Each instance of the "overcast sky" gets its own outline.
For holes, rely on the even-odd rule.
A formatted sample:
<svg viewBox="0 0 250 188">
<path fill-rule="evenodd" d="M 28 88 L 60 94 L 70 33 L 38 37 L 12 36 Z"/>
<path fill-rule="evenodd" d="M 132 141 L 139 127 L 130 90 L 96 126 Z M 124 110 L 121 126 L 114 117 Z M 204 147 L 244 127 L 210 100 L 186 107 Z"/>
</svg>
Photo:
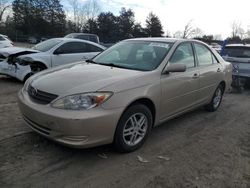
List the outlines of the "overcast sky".
<svg viewBox="0 0 250 188">
<path fill-rule="evenodd" d="M 102 11 L 110 11 L 117 15 L 118 15 L 121 8 L 122 7 L 134 9 L 136 21 L 141 22 L 141 24 L 145 24 L 145 20 L 147 16 L 151 11 L 159 17 L 164 27 L 164 31 L 170 31 L 172 35 L 175 32 L 179 30 L 183 30 L 185 24 L 192 20 L 193 25 L 202 29 L 205 34 L 221 34 L 223 38 L 231 35 L 231 25 L 233 21 L 240 22 L 244 30 L 250 29 L 250 0 L 97 0 L 100 4 L 102 8 Z"/>
</svg>

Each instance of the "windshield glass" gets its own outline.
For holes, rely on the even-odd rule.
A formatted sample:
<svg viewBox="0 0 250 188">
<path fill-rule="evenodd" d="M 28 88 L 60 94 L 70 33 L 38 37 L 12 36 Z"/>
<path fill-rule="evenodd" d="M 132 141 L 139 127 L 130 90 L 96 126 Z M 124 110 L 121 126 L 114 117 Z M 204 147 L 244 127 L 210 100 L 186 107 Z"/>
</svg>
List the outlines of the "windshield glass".
<svg viewBox="0 0 250 188">
<path fill-rule="evenodd" d="M 156 69 L 162 61 L 170 49 L 172 45 L 172 43 L 161 42 L 145 41 L 124 41 L 126 42 L 121 42 L 108 49 L 93 59 L 94 62 L 97 63 L 105 65 L 110 65 L 122 68 L 138 70 L 145 71 L 150 71 Z"/>
<path fill-rule="evenodd" d="M 48 40 L 47 40 L 36 45 L 31 49 L 37 50 L 43 52 L 44 52 L 48 51 L 61 42 L 63 41 L 59 39 L 50 39 Z"/>
<path fill-rule="evenodd" d="M 225 56 L 233 57 L 244 58 L 250 58 L 250 48 L 248 47 L 241 46 L 243 47 L 241 47 L 234 46 L 230 47 L 226 47 L 224 53 Z"/>
</svg>

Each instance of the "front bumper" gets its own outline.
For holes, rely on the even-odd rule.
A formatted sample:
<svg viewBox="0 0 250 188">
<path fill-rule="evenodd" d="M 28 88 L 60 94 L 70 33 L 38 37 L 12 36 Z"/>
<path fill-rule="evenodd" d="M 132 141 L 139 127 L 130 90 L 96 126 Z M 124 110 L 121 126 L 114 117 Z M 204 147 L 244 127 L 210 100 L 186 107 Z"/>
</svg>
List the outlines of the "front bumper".
<svg viewBox="0 0 250 188">
<path fill-rule="evenodd" d="M 30 74 L 31 72 L 31 70 L 30 65 L 23 66 L 16 63 L 14 64 L 10 64 L 5 60 L 1 62 L 0 63 L 0 74 L 10 76 L 16 78 L 21 81 L 23 81 L 26 75 Z"/>
<path fill-rule="evenodd" d="M 19 92 L 18 97 L 19 107 L 27 124 L 36 132 L 45 137 L 67 146 L 78 148 L 85 148 L 112 143 L 118 121 L 123 111 L 123 108 L 108 110 L 99 107 L 90 110 L 82 111 L 74 111 L 55 109 L 47 105 L 43 105 L 35 103 L 31 100 L 26 92 L 22 90 Z"/>
</svg>

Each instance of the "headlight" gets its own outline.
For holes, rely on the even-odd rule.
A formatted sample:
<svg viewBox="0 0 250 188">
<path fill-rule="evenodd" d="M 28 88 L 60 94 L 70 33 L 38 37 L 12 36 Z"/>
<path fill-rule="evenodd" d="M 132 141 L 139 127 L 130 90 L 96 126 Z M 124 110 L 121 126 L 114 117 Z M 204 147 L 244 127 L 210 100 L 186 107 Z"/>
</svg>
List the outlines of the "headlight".
<svg viewBox="0 0 250 188">
<path fill-rule="evenodd" d="M 28 88 L 31 83 L 31 80 L 30 82 L 29 77 L 25 82 L 23 88 L 23 90 L 27 92 L 28 90 Z"/>
<path fill-rule="evenodd" d="M 64 97 L 55 101 L 51 106 L 55 108 L 71 110 L 87 110 L 95 107 L 100 105 L 100 104 L 104 102 L 112 96 L 112 92 L 98 92 L 96 93 L 88 93 L 72 95 Z"/>
</svg>

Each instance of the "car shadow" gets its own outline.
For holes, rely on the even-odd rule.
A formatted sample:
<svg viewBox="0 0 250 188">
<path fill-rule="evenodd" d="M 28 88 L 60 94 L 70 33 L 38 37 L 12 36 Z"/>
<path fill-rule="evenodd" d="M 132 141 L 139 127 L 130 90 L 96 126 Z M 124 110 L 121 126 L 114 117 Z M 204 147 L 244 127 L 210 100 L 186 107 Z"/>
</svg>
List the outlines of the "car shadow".
<svg viewBox="0 0 250 188">
<path fill-rule="evenodd" d="M 202 130 L 205 126 L 201 124 L 191 131 L 193 132 L 188 131 L 191 123 L 187 124 L 187 121 L 191 121 L 207 113 L 201 108 L 178 117 L 163 123 L 153 129 L 148 139 L 143 147 L 131 153 L 122 154 L 116 151 L 111 144 L 87 149 L 77 149 L 71 148 L 58 144 L 43 137 L 32 131 L 29 131 L 24 134 L 19 135 L 1 142 L 0 143 L 0 161 L 4 161 L 2 169 L 6 169 L 1 173 L 7 178 L 4 178 L 3 182 L 7 182 L 8 178 L 12 178 L 13 182 L 21 182 L 25 185 L 39 182 L 40 183 L 43 181 L 41 177 L 46 177 L 52 179 L 56 176 L 60 176 L 64 177 L 66 173 L 70 179 L 74 179 L 74 176 L 84 171 L 91 172 L 101 168 L 113 169 L 120 168 L 120 164 L 128 168 L 136 166 L 143 166 L 144 164 L 139 158 L 139 156 L 154 161 L 159 161 L 156 156 L 169 154 L 171 156 L 172 149 L 167 146 L 169 143 L 171 148 L 179 145 L 170 140 L 178 139 L 179 137 L 183 138 L 181 142 L 186 142 L 185 137 L 181 137 L 185 134 L 188 134 L 187 138 L 191 135 Z M 11 174 L 9 174 L 10 169 L 16 169 L 11 171 Z M 172 143 L 176 146 L 171 146 Z"/>
<path fill-rule="evenodd" d="M 24 84 L 22 82 L 15 78 L 3 75 L 0 75 L 0 82 L 10 83 L 19 84 Z"/>
</svg>

